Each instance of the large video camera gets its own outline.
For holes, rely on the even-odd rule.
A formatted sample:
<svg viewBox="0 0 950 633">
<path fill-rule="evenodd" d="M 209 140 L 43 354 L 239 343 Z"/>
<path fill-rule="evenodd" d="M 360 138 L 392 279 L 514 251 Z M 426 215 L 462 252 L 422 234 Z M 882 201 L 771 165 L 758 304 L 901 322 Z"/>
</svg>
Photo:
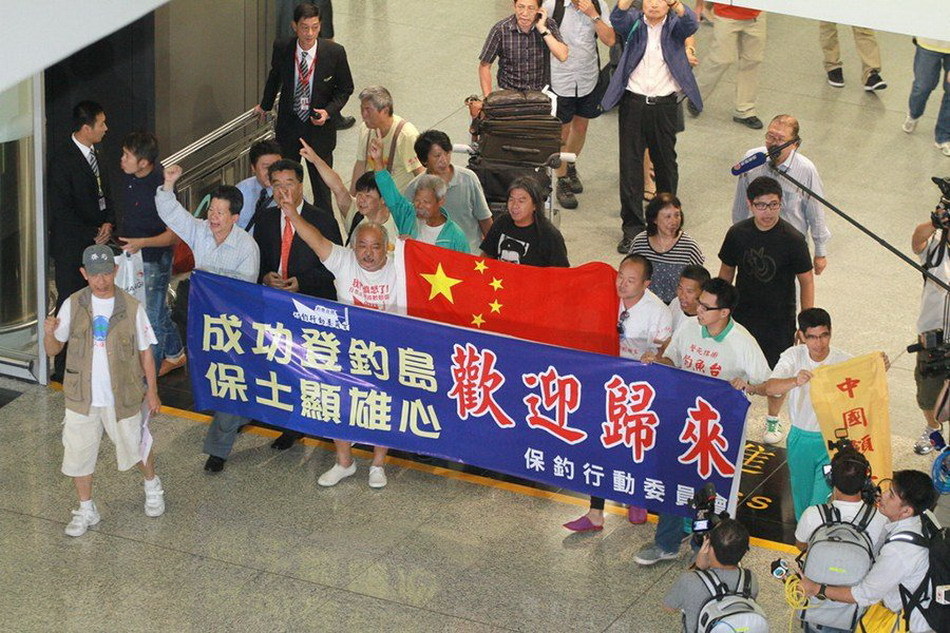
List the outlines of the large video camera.
<svg viewBox="0 0 950 633">
<path fill-rule="evenodd" d="M 950 330 L 950 297 L 944 302 L 944 328 L 925 331 L 920 335 L 919 340 L 906 348 L 908 353 L 924 352 L 924 357 L 921 362 L 920 371 L 925 376 L 939 376 L 950 377 L 950 341 L 945 340 L 944 333 Z M 950 177 L 942 178 L 932 177 L 932 181 L 938 186 L 941 196 L 931 216 L 931 222 L 935 229 L 942 231 L 942 238 L 938 247 L 929 254 L 924 268 L 930 269 L 940 265 L 946 255 L 947 243 L 950 236 Z"/>
<path fill-rule="evenodd" d="M 832 463 L 843 450 L 845 453 L 842 457 L 847 460 L 848 458 L 847 453 L 861 455 L 854 446 L 851 440 L 846 437 L 839 437 L 835 441 L 827 440 L 828 450 L 832 452 Z M 863 486 L 860 492 L 863 502 L 869 505 L 875 505 L 880 497 L 881 491 L 880 486 L 874 484 L 869 467 L 868 472 Z M 834 487 L 832 480 L 832 464 L 829 463 L 822 466 L 823 473 L 826 481 L 829 487 Z"/>
<path fill-rule="evenodd" d="M 709 482 L 700 489 L 695 491 L 693 498 L 688 503 L 689 507 L 693 508 L 696 514 L 692 522 L 692 543 L 697 547 L 701 546 L 704 536 L 722 520 L 729 517 L 728 512 L 716 513 L 715 508 L 717 494 L 713 483 Z"/>
</svg>

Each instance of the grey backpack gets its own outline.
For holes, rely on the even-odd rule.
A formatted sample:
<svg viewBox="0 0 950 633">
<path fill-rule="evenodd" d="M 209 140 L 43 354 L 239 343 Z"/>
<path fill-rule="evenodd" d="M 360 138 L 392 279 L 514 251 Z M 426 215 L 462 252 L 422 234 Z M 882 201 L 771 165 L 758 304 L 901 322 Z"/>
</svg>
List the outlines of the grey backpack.
<svg viewBox="0 0 950 633">
<path fill-rule="evenodd" d="M 746 633 L 769 633 L 769 626 L 765 613 L 751 596 L 751 574 L 743 569 L 739 569 L 739 577 L 735 588 L 731 589 L 711 570 L 695 570 L 711 596 L 701 607 L 697 623 L 697 633 L 732 633 L 738 631 Z"/>
<path fill-rule="evenodd" d="M 818 508 L 822 521 L 809 538 L 807 549 L 798 558 L 800 565 L 804 556 L 803 572 L 805 576 L 817 583 L 838 586 L 854 586 L 864 578 L 874 562 L 873 544 L 866 530 L 878 511 L 872 506 L 865 504 L 852 521 L 842 521 L 839 509 L 830 504 L 820 504 Z"/>
</svg>

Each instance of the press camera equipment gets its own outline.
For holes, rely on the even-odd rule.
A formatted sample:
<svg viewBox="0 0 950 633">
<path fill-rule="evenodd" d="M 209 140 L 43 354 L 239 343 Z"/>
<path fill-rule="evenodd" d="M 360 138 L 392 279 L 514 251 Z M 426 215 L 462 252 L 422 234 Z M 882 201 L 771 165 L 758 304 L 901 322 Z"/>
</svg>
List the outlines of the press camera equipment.
<svg viewBox="0 0 950 633">
<path fill-rule="evenodd" d="M 937 185 L 941 192 L 941 196 L 931 217 L 934 228 L 941 230 L 950 228 L 950 177 L 940 178 L 936 177 L 932 177 L 932 182 Z"/>
<path fill-rule="evenodd" d="M 834 442 L 830 440 L 827 443 L 829 452 L 832 452 L 832 463 L 841 451 L 845 451 L 841 458 L 847 460 L 849 459 L 846 453 L 851 452 L 858 453 L 852 442 L 848 437 L 840 435 L 841 429 L 836 429 L 835 433 L 837 438 Z M 880 497 L 881 491 L 880 486 L 874 484 L 870 467 L 868 465 L 864 484 L 860 492 L 863 502 L 869 505 L 875 505 Z M 832 464 L 830 463 L 822 466 L 823 473 L 827 484 L 833 488 L 832 475 Z M 851 458 L 856 463 L 858 460 Z M 865 462 L 857 462 L 863 465 Z"/>
<path fill-rule="evenodd" d="M 696 514 L 692 522 L 692 542 L 696 547 L 701 546 L 704 536 L 718 524 L 721 520 L 729 517 L 728 512 L 715 513 L 715 507 L 717 495 L 713 482 L 708 482 L 700 489 L 695 492 L 693 498 L 687 505 L 695 510 Z"/>
<path fill-rule="evenodd" d="M 790 569 L 788 562 L 781 558 L 771 562 L 770 569 L 771 575 L 778 580 L 784 580 L 789 574 L 793 574 L 797 573 Z"/>
<path fill-rule="evenodd" d="M 933 430 L 930 435 L 930 440 L 936 454 L 932 468 L 932 479 L 936 490 L 941 494 L 950 494 L 950 450 L 940 430 Z"/>
</svg>

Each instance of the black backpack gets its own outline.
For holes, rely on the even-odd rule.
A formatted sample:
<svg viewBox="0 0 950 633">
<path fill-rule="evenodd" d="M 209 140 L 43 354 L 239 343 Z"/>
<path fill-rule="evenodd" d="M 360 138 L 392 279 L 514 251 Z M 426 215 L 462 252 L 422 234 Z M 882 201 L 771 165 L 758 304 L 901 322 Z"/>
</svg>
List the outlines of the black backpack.
<svg viewBox="0 0 950 633">
<path fill-rule="evenodd" d="M 950 585 L 950 528 L 941 528 L 935 517 L 928 511 L 920 516 L 924 535 L 911 532 L 898 532 L 888 537 L 884 543 L 899 541 L 910 543 L 927 549 L 929 553 L 929 568 L 918 587 L 911 591 L 902 585 L 899 586 L 905 622 L 909 628 L 910 613 L 915 609 L 919 610 L 934 631 L 950 631 L 950 605 L 938 603 L 934 598 L 937 587 Z M 929 601 L 926 607 L 922 604 Z"/>
</svg>

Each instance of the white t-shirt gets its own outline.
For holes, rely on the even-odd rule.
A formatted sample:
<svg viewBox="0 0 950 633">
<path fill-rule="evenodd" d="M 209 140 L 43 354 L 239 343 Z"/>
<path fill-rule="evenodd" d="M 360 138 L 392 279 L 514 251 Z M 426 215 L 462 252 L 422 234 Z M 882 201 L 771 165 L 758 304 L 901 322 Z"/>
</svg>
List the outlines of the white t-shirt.
<svg viewBox="0 0 950 633">
<path fill-rule="evenodd" d="M 947 293 L 928 279 L 923 286 L 921 300 L 921 307 L 917 323 L 917 332 L 922 333 L 929 330 L 940 329 L 944 327 L 944 310 Z M 928 271 L 942 281 L 950 284 L 950 244 L 940 264 Z M 925 263 L 929 252 L 937 248 L 943 232 L 938 231 L 929 240 L 926 247 L 919 255 L 921 265 Z"/>
<path fill-rule="evenodd" d="M 102 407 L 110 407 L 114 405 L 114 400 L 106 346 L 106 341 L 115 298 L 101 299 L 92 294 L 91 303 L 93 318 L 93 348 L 91 386 L 91 406 Z M 136 334 L 138 351 L 147 350 L 151 344 L 158 344 L 143 306 L 140 302 L 136 316 Z M 71 322 L 71 301 L 67 300 L 60 309 L 58 316 L 60 323 L 54 333 L 55 339 L 63 343 L 68 342 Z"/>
<path fill-rule="evenodd" d="M 668 305 L 672 318 L 672 329 L 674 333 L 679 327 L 688 317 L 683 311 L 678 297 L 674 297 Z"/>
<path fill-rule="evenodd" d="M 812 598 L 810 607 L 804 613 L 807 622 L 842 629 L 851 629 L 856 605 L 828 600 L 822 601 Z M 822 525 L 821 516 L 817 506 L 809 506 L 803 513 L 798 522 L 795 532 L 796 541 L 806 543 L 817 528 Z M 878 511 L 874 516 L 868 526 L 867 533 L 870 538 L 874 553 L 878 552 L 885 538 L 886 517 Z M 832 505 L 839 510 L 842 521 L 851 521 L 862 509 L 864 505 L 862 501 L 849 501 L 833 500 Z"/>
<path fill-rule="evenodd" d="M 397 305 L 397 274 L 395 265 L 392 259 L 387 259 L 387 263 L 378 271 L 370 272 L 360 267 L 354 250 L 334 244 L 330 256 L 323 262 L 325 267 L 334 274 L 338 301 L 358 306 L 387 311 L 393 311 Z"/>
<path fill-rule="evenodd" d="M 810 358 L 807 347 L 802 344 L 794 345 L 783 352 L 772 371 L 771 378 L 778 378 L 782 379 L 795 377 L 801 369 L 813 372 L 818 367 L 840 363 L 851 358 L 850 354 L 837 349 L 831 348 L 825 361 L 817 362 Z M 792 425 L 804 431 L 817 432 L 821 430 L 810 398 L 810 381 L 801 386 L 791 389 L 788 393 L 788 409 Z"/>
<path fill-rule="evenodd" d="M 685 321 L 674 333 L 670 343 L 664 353 L 665 357 L 673 361 L 676 367 L 697 373 L 729 381 L 739 377 L 754 385 L 761 384 L 769 378 L 769 368 L 766 360 L 756 341 L 742 325 L 731 319 L 725 330 L 715 337 L 710 337 L 704 327 L 700 325 L 695 317 L 686 317 Z"/>
<path fill-rule="evenodd" d="M 647 352 L 657 352 L 661 344 L 672 336 L 672 319 L 669 308 L 654 293 L 647 289 L 639 301 L 630 308 L 624 308 L 622 301 L 619 307 L 619 314 L 627 313 L 626 319 L 619 321 L 622 331 L 620 338 L 620 355 L 625 358 L 630 358 L 638 360 Z"/>
<path fill-rule="evenodd" d="M 417 220 L 417 232 L 415 239 L 428 244 L 435 245 L 438 237 L 444 227 L 444 223 L 438 226 L 432 227 L 428 225 L 423 221 Z"/>
</svg>

